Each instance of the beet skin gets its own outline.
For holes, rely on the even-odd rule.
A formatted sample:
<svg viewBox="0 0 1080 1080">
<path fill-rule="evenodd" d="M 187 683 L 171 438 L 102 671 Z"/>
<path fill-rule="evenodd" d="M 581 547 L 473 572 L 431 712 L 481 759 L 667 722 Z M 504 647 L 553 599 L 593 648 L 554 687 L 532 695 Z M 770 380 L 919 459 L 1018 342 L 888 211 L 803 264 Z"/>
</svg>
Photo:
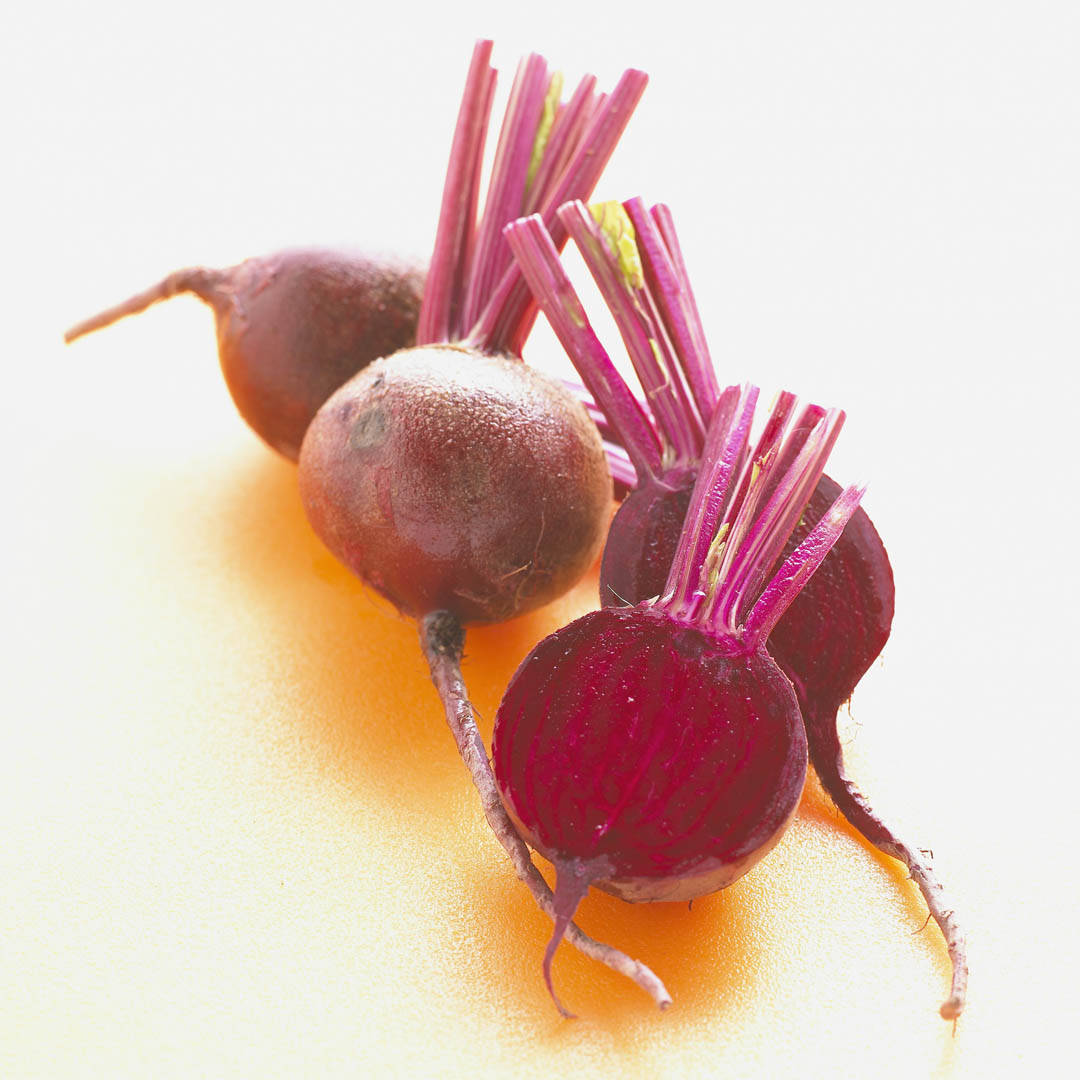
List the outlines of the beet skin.
<svg viewBox="0 0 1080 1080">
<path fill-rule="evenodd" d="M 298 249 L 250 259 L 227 269 L 192 267 L 176 271 L 151 288 L 71 328 L 64 337 L 67 342 L 184 292 L 201 298 L 215 312 L 220 363 L 229 390 L 238 411 L 258 435 L 274 449 L 295 462 L 307 426 L 321 405 L 337 388 L 373 360 L 415 343 L 425 272 L 409 264 L 323 249 Z"/>
<path fill-rule="evenodd" d="M 222 370 L 239 413 L 268 444 L 294 461 L 310 420 L 332 393 L 373 360 L 390 354 L 414 342 L 424 280 L 422 270 L 329 251 L 299 250 L 246 261 L 233 270 L 223 297 L 210 301 L 215 310 Z"/>
</svg>

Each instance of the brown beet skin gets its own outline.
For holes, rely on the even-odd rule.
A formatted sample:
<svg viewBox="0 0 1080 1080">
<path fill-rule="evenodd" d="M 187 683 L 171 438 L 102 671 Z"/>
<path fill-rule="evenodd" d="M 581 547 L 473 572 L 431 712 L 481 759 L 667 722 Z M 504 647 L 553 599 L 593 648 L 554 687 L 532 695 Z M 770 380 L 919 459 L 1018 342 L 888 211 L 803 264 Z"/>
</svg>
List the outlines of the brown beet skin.
<svg viewBox="0 0 1080 1080">
<path fill-rule="evenodd" d="M 360 256 L 320 250 L 296 250 L 248 260 L 231 269 L 209 300 L 216 312 L 219 353 L 226 384 L 241 415 L 270 446 L 296 461 L 304 434 L 315 413 L 336 389 L 372 361 L 414 343 L 424 281 L 423 270 Z"/>
<path fill-rule="evenodd" d="M 590 566 L 600 551 L 610 509 L 612 484 L 598 433 L 579 403 L 557 383 L 520 362 L 445 344 L 405 350 L 371 365 L 335 393 L 313 419 L 300 451 L 300 493 L 312 527 L 334 555 L 406 614 L 419 617 L 440 609 L 452 612 L 463 622 L 497 622 L 543 605 L 565 592 Z"/>
<path fill-rule="evenodd" d="M 226 270 L 196 266 L 177 270 L 149 288 L 71 327 L 64 336 L 67 343 L 181 293 L 196 295 L 215 311 L 219 358 L 228 389 L 241 415 L 265 442 L 294 462 L 308 424 L 328 396 L 369 362 L 414 344 L 426 273 L 422 269 L 395 261 L 320 249 L 299 249 L 251 258 Z"/>
</svg>

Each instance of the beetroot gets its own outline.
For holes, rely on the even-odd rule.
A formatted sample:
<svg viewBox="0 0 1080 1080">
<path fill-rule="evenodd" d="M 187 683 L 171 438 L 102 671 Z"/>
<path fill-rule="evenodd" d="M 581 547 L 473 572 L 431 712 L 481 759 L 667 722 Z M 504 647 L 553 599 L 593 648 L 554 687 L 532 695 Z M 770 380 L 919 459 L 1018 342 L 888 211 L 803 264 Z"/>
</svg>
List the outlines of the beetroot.
<svg viewBox="0 0 1080 1080">
<path fill-rule="evenodd" d="M 700 422 L 713 416 L 719 396 L 705 338 L 670 214 L 664 206 L 648 211 L 638 199 L 588 210 L 580 204 L 564 206 L 558 215 L 575 240 L 613 314 L 649 402 L 648 410 L 634 398 L 596 339 L 538 221 L 517 222 L 507 235 L 540 303 L 610 425 L 609 438 L 622 443 L 638 480 L 612 522 L 601 567 L 601 601 L 606 607 L 636 604 L 661 593 L 676 554 L 680 527 L 701 462 Z M 793 685 L 806 727 L 810 758 L 826 790 L 854 827 L 884 852 L 901 860 L 910 870 L 945 938 L 953 967 L 951 994 L 941 1007 L 942 1017 L 955 1018 L 963 1008 L 967 976 L 966 942 L 925 853 L 904 843 L 883 823 L 845 773 L 837 723 L 838 711 L 888 639 L 893 611 L 893 577 L 887 554 L 869 517 L 859 508 L 819 570 L 776 626 L 768 642 L 769 651 Z M 780 557 L 788 558 L 841 489 L 824 474 L 811 497 L 806 519 L 796 527 Z"/>
<path fill-rule="evenodd" d="M 593 76 L 585 78 L 567 103 L 560 103 L 561 81 L 536 54 L 521 62 L 511 91 L 483 213 L 477 218 L 479 177 L 495 75 L 489 64 L 491 42 L 480 42 L 474 51 L 453 143 L 435 245 L 419 320 L 418 345 L 379 360 L 337 390 L 315 415 L 301 447 L 299 469 L 301 498 L 314 530 L 343 564 L 419 623 L 421 644 L 453 735 L 478 791 L 488 822 L 542 908 L 554 917 L 554 899 L 500 800 L 461 674 L 465 622 L 505 620 L 550 601 L 571 585 L 599 554 L 611 504 L 611 481 L 601 440 L 582 405 L 563 386 L 520 363 L 520 349 L 535 316 L 535 305 L 501 234 L 506 222 L 535 206 L 551 223 L 562 200 L 591 192 L 646 83 L 643 73 L 628 70 L 608 96 L 597 95 Z M 649 969 L 570 926 L 566 934 L 581 949 L 634 979 L 663 1007 L 671 998 Z"/>
<path fill-rule="evenodd" d="M 301 495 L 311 524 L 336 557 L 407 614 L 419 618 L 435 611 L 451 611 L 464 622 L 497 622 L 538 607 L 561 595 L 580 578 L 598 556 L 611 503 L 611 482 L 599 436 L 578 402 L 559 384 L 520 362 L 447 345 L 411 349 L 375 363 L 332 396 L 318 413 L 304 441 L 300 473 Z"/>
<path fill-rule="evenodd" d="M 295 462 L 302 439 L 311 418 L 331 393 L 373 360 L 414 343 L 425 276 L 420 268 L 389 260 L 327 250 L 298 249 L 250 259 L 227 269 L 193 267 L 176 271 L 151 288 L 67 330 L 67 343 L 177 294 L 190 293 L 207 303 L 215 313 L 220 363 L 227 386 L 239 413 L 268 445 Z"/>
<path fill-rule="evenodd" d="M 769 582 L 764 577 L 806 505 L 843 419 L 809 406 L 796 423 L 789 400 L 776 407 L 776 428 L 766 433 L 741 471 L 757 390 L 729 388 L 718 405 L 674 563 L 662 596 L 630 608 L 607 608 L 588 614 L 539 643 L 517 670 L 497 711 L 492 759 L 500 792 L 529 842 L 556 866 L 556 925 L 544 958 L 544 976 L 561 1013 L 568 1015 L 552 989 L 551 962 L 564 930 L 590 884 L 632 901 L 689 899 L 724 887 L 740 877 L 774 846 L 798 805 L 808 765 L 805 733 L 793 689 L 764 648 L 768 632 L 830 548 L 862 494 L 848 489 Z"/>
</svg>

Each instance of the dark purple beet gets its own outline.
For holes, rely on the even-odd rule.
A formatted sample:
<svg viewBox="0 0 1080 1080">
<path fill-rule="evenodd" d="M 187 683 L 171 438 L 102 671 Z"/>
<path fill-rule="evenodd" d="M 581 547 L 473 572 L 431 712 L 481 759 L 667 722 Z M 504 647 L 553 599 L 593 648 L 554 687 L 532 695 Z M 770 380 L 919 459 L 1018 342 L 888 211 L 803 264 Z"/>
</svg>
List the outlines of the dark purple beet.
<svg viewBox="0 0 1080 1080">
<path fill-rule="evenodd" d="M 68 342 L 180 293 L 194 294 L 210 306 L 215 313 L 220 363 L 228 389 L 241 415 L 268 445 L 295 462 L 304 433 L 317 410 L 336 389 L 373 360 L 411 345 L 415 340 L 425 276 L 422 269 L 390 260 L 321 249 L 298 249 L 252 258 L 225 270 L 195 267 L 178 270 L 151 288 L 71 328 L 64 336 Z"/>
<path fill-rule="evenodd" d="M 854 825 L 876 845 L 896 842 L 844 776 L 836 716 L 888 640 L 894 608 L 893 574 L 885 548 L 867 513 L 860 507 L 818 570 L 775 627 L 766 647 L 793 684 L 806 723 L 810 758 L 827 792 Z M 671 488 L 655 482 L 631 492 L 612 520 L 601 566 L 600 595 L 603 606 L 634 605 L 662 593 L 676 550 L 679 532 L 692 487 Z M 787 558 L 842 490 L 832 478 L 823 475 L 780 559 Z"/>
<path fill-rule="evenodd" d="M 793 684 L 807 728 L 810 758 L 826 791 L 854 826 L 876 845 L 892 853 L 898 843 L 845 776 L 836 716 L 888 640 L 894 608 L 893 576 L 887 553 L 869 516 L 860 507 L 818 571 L 775 627 L 766 647 Z M 638 499 L 632 516 L 623 517 L 621 509 L 613 519 L 602 562 L 600 593 L 604 606 L 634 605 L 663 591 L 679 536 L 672 535 L 670 520 L 678 504 L 674 495 L 651 488 L 637 489 L 627 500 Z M 790 554 L 841 491 L 838 483 L 824 475 L 812 496 L 806 512 L 786 546 L 782 558 Z"/>
<path fill-rule="evenodd" d="M 603 606 L 629 606 L 660 594 L 666 581 L 690 500 L 694 478 L 692 474 L 688 478 L 676 477 L 653 479 L 631 491 L 623 500 L 612 521 L 604 549 L 600 577 L 601 602 Z"/>
</svg>

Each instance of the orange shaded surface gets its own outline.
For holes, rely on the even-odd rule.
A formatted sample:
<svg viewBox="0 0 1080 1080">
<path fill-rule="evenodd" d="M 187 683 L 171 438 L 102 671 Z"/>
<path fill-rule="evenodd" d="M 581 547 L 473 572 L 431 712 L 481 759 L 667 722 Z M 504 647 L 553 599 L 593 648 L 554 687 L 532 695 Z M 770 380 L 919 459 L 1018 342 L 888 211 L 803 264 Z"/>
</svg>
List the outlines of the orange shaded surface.
<svg viewBox="0 0 1080 1080">
<path fill-rule="evenodd" d="M 597 1070 L 616 1075 L 959 1075 L 979 1016 L 980 960 L 971 1012 L 955 1035 L 935 1014 L 947 986 L 947 957 L 915 891 L 896 865 L 866 850 L 811 782 L 796 821 L 774 853 L 738 885 L 692 905 L 632 905 L 595 893 L 580 908 L 582 926 L 654 966 L 674 995 L 675 1007 L 661 1016 L 638 989 L 564 946 L 554 966 L 562 997 L 582 1018 L 561 1022 L 544 992 L 539 963 L 549 927 L 487 831 L 416 648 L 415 629 L 336 565 L 309 530 L 297 497 L 294 468 L 259 445 L 235 416 L 207 355 L 205 314 L 183 304 L 84 341 L 72 352 L 34 471 L 15 478 L 13 610 L 20 634 L 14 695 L 18 765 L 5 792 L 18 823 L 5 842 L 3 867 L 18 899 L 8 948 L 23 977 L 5 1018 L 5 1052 L 48 1073 L 324 1075 L 336 1071 L 426 1075 L 547 1076 Z M 486 735 L 511 671 L 538 638 L 594 604 L 595 576 L 557 604 L 512 624 L 470 631 L 466 671 Z"/>
</svg>

